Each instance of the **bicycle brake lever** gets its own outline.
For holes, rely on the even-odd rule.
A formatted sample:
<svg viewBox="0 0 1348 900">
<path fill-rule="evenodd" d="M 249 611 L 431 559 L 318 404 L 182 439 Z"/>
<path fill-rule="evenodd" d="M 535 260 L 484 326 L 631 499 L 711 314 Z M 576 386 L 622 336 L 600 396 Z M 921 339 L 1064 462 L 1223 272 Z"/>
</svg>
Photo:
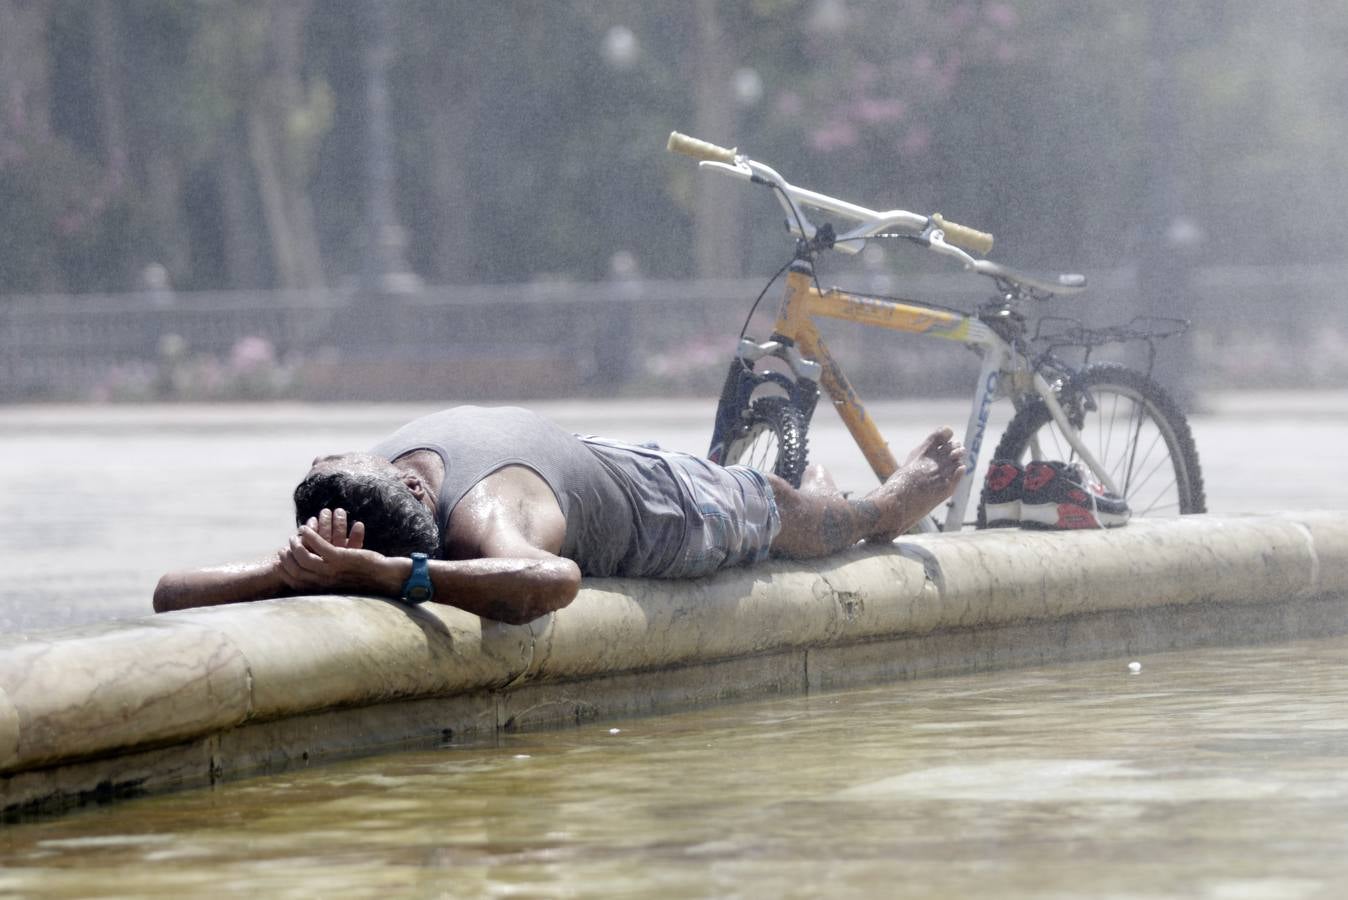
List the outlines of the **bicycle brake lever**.
<svg viewBox="0 0 1348 900">
<path fill-rule="evenodd" d="M 927 248 L 939 254 L 949 256 L 959 261 L 966 270 L 978 271 L 978 261 L 962 249 L 945 241 L 943 230 L 930 225 L 917 239 L 923 242 Z"/>
</svg>

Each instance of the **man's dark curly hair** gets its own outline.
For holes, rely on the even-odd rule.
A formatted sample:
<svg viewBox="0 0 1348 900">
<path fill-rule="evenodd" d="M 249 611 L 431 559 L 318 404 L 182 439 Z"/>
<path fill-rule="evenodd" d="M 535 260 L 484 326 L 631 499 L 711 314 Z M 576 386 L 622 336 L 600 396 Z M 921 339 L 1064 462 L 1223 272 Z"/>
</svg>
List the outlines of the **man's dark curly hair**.
<svg viewBox="0 0 1348 900">
<path fill-rule="evenodd" d="M 441 538 L 434 516 L 398 478 L 371 473 L 327 470 L 311 473 L 300 482 L 294 493 L 297 525 L 317 516 L 322 509 L 345 509 L 350 523 L 361 522 L 365 525 L 364 547 L 387 556 L 407 557 L 413 552 L 422 552 L 433 558 L 440 557 Z"/>
</svg>

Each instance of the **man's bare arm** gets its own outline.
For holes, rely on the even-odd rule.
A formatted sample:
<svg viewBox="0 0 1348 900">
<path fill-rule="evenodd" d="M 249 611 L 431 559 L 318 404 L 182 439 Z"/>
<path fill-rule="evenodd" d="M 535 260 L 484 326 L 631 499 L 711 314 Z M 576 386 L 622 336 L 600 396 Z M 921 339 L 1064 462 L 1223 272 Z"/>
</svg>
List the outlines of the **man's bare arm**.
<svg viewBox="0 0 1348 900">
<path fill-rule="evenodd" d="M 358 593 L 397 599 L 413 568 L 409 558 L 385 557 L 372 551 L 319 546 L 316 533 L 300 539 L 309 556 L 302 558 L 312 576 L 308 588 L 296 588 L 287 584 L 278 561 L 266 561 L 170 573 L 161 578 L 154 594 L 154 610 L 158 612 L 318 593 Z M 579 590 L 580 571 L 573 561 L 553 556 L 542 558 L 484 558 L 458 561 L 430 560 L 428 567 L 437 602 L 455 606 L 479 616 L 518 625 L 570 604 Z"/>
<path fill-rule="evenodd" d="M 296 593 L 285 584 L 281 575 L 278 560 L 272 559 L 263 561 L 168 573 L 160 579 L 154 592 L 153 607 L 156 612 L 251 601 L 287 596 Z"/>
<path fill-rule="evenodd" d="M 325 585 L 299 569 L 290 557 L 296 537 L 292 536 L 289 543 L 272 558 L 255 562 L 168 573 L 159 580 L 153 596 L 153 608 L 157 612 L 252 601 L 321 592 Z M 364 528 L 360 522 L 348 524 L 345 510 L 324 510 L 319 517 L 310 519 L 308 524 L 325 540 L 339 547 L 358 549 L 363 546 Z"/>
<path fill-rule="evenodd" d="M 488 618 L 519 625 L 568 605 L 578 593 L 581 578 L 579 568 L 574 562 L 520 543 L 493 547 L 499 555 L 461 560 L 429 560 L 428 569 L 437 601 Z M 290 561 L 314 580 L 332 589 L 397 598 L 412 572 L 412 560 L 401 557 L 386 557 L 369 550 L 337 547 L 306 524 L 291 541 Z"/>
<path fill-rule="evenodd" d="M 435 592 L 434 601 L 459 608 L 482 617 L 511 624 L 523 624 L 569 605 L 578 593 L 581 579 L 579 568 L 573 561 L 556 556 L 549 558 L 492 557 L 457 561 L 429 560 L 428 569 Z M 398 558 L 389 560 L 391 573 L 378 593 L 386 596 L 398 597 L 412 569 L 411 559 Z"/>
<path fill-rule="evenodd" d="M 363 548 L 364 527 L 358 522 L 348 524 L 344 510 L 326 510 L 298 530 L 273 560 L 166 574 L 155 591 L 154 606 L 156 612 L 307 594 L 352 593 L 399 598 L 413 568 L 410 558 L 387 557 Z M 480 505 L 481 518 L 469 530 L 473 540 L 468 559 L 430 560 L 428 566 L 437 601 L 488 618 L 520 625 L 570 604 L 579 591 L 581 573 L 575 563 L 537 546 L 537 540 L 524 536 L 514 516 L 501 516 L 498 503 Z"/>
</svg>

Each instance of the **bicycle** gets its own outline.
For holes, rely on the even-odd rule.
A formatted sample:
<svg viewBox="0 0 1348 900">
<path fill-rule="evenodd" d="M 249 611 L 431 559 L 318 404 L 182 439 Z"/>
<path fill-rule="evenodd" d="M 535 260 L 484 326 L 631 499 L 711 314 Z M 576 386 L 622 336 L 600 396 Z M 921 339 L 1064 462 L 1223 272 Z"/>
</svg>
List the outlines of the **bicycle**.
<svg viewBox="0 0 1348 900">
<path fill-rule="evenodd" d="M 767 283 L 754 308 L 785 270 L 785 290 L 769 340 L 757 341 L 742 332 L 719 399 L 708 458 L 721 464 L 745 464 L 777 474 L 798 487 L 807 461 L 808 430 L 821 390 L 828 396 L 874 473 L 883 481 L 899 467 L 885 441 L 820 335 L 814 318 L 825 317 L 963 343 L 982 357 L 964 438 L 970 474 L 976 472 L 993 401 L 1008 398 L 1016 409 L 993 454 L 993 459 L 1080 461 L 1103 487 L 1126 500 L 1134 516 L 1186 515 L 1206 511 L 1202 475 L 1189 424 L 1171 395 L 1151 378 L 1157 342 L 1188 329 L 1185 320 L 1141 316 L 1126 325 L 1097 330 L 1063 317 L 1042 317 L 1031 334 L 1025 306 L 1084 291 L 1087 279 L 1077 274 L 1035 276 L 983 258 L 993 246 L 993 235 L 948 220 L 898 209 L 877 211 L 791 184 L 773 169 L 737 151 L 672 132 L 666 149 L 699 159 L 699 166 L 771 189 L 788 215 L 788 229 L 797 241 L 793 258 Z M 914 300 L 820 288 L 815 275 L 815 257 L 828 250 L 854 254 L 876 239 L 901 239 L 955 260 L 967 270 L 992 279 L 998 293 L 971 313 Z M 1104 344 L 1135 341 L 1145 344 L 1149 357 L 1145 372 L 1114 363 L 1091 363 L 1091 351 Z M 943 523 L 928 517 L 923 530 L 962 529 L 974 479 L 966 476 L 949 502 Z M 807 209 L 834 215 L 852 224 L 850 230 L 837 231 L 831 223 L 811 224 Z M 1070 364 L 1060 353 L 1068 347 L 1084 351 L 1080 365 Z M 981 494 L 975 526 L 986 524 Z M 781 365 L 759 370 L 774 360 Z"/>
</svg>

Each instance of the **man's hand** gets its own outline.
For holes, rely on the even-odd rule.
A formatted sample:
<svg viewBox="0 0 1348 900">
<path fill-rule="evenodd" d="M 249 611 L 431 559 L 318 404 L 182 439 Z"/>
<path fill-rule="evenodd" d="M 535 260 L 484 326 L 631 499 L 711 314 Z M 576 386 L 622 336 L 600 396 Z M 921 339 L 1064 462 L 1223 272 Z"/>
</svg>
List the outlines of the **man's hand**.
<svg viewBox="0 0 1348 900">
<path fill-rule="evenodd" d="M 360 521 L 348 524 L 348 517 L 346 511 L 340 507 L 333 510 L 323 509 L 317 518 L 311 517 L 306 524 L 316 532 L 325 541 L 337 548 L 362 549 L 365 532 L 365 526 Z"/>
<path fill-rule="evenodd" d="M 389 560 L 376 552 L 363 549 L 364 529 L 363 522 L 348 523 L 346 511 L 339 508 L 334 510 L 323 509 L 317 517 L 311 517 L 278 553 L 279 575 L 287 587 L 296 592 L 310 592 L 322 590 L 345 589 L 386 593 L 389 586 L 387 572 Z"/>
</svg>

